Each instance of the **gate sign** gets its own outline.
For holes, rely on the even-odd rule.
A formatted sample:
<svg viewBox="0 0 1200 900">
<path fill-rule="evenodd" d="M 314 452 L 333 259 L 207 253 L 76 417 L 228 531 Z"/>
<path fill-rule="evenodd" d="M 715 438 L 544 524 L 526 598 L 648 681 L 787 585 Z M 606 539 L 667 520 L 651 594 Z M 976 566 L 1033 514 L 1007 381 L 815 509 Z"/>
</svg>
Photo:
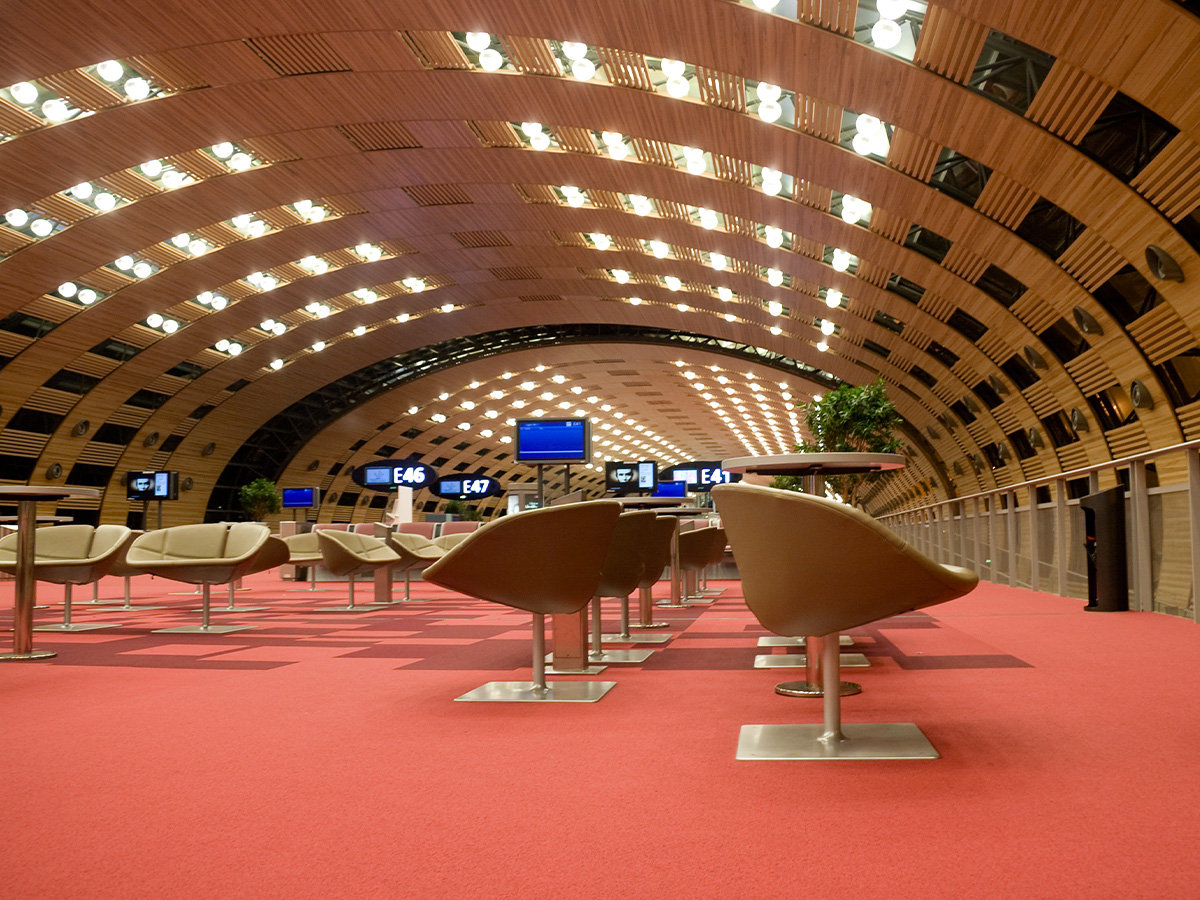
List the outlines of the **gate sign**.
<svg viewBox="0 0 1200 900">
<path fill-rule="evenodd" d="M 481 475 L 468 475 L 464 476 L 440 477 L 430 487 L 433 494 L 444 499 L 459 499 L 463 500 L 478 499 L 498 495 L 503 492 L 500 483 L 494 478 Z"/>
<path fill-rule="evenodd" d="M 706 492 L 716 485 L 741 481 L 741 475 L 725 471 L 719 462 L 711 461 L 699 461 L 677 464 L 669 469 L 660 477 L 660 481 L 684 481 L 688 486 L 688 492 Z"/>
<path fill-rule="evenodd" d="M 414 458 L 401 460 L 388 460 L 369 463 L 359 467 L 352 473 L 352 480 L 364 488 L 382 491 L 387 491 L 396 486 L 404 486 L 416 489 L 432 487 L 439 477 L 434 469 Z"/>
</svg>

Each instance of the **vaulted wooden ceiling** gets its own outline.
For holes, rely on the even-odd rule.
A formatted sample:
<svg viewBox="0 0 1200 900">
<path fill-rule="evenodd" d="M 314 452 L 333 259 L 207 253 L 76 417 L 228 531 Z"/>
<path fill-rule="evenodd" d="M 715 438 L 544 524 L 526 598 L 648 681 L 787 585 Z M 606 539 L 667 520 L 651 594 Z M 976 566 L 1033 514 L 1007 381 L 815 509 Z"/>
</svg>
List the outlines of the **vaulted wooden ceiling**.
<svg viewBox="0 0 1200 900">
<path fill-rule="evenodd" d="M 911 465 L 869 496 L 876 511 L 1020 481 L 1200 436 L 1200 26 L 1191 4 L 1154 0 L 1106 2 L 827 0 L 628 2 L 284 2 L 166 4 L 66 1 L 6 4 L 0 19 L 0 321 L 0 481 L 91 485 L 107 489 L 88 515 L 113 521 L 128 511 L 120 476 L 136 468 L 178 468 L 191 488 L 168 513 L 181 522 L 228 512 L 234 488 L 253 473 L 326 488 L 325 519 L 377 516 L 347 477 L 368 460 L 415 453 L 443 468 L 521 481 L 530 473 L 511 462 L 508 419 L 523 412 L 593 416 L 601 458 L 710 459 L 788 449 L 804 432 L 792 406 L 840 383 L 883 379 L 903 416 Z"/>
</svg>

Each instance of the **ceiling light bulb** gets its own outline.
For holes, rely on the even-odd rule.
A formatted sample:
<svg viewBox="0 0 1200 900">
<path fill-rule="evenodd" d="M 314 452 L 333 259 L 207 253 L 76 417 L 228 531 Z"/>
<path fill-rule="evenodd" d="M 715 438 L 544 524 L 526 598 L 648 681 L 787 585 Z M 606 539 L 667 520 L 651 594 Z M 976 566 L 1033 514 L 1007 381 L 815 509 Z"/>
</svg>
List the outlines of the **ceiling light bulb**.
<svg viewBox="0 0 1200 900">
<path fill-rule="evenodd" d="M 211 149 L 214 155 L 221 159 L 228 159 L 234 154 L 234 147 L 231 142 L 225 141 L 212 145 Z"/>
<path fill-rule="evenodd" d="M 888 18 L 881 18 L 871 28 L 871 36 L 874 46 L 882 50 L 889 50 L 899 45 L 903 37 L 902 29 L 898 23 Z"/>
<path fill-rule="evenodd" d="M 668 78 L 666 82 L 666 89 L 669 95 L 675 98 L 682 98 L 688 95 L 690 88 L 689 81 L 684 77 L 680 75 L 673 75 Z"/>
<path fill-rule="evenodd" d="M 643 302 L 641 297 L 629 297 L 629 303 L 634 306 L 638 306 Z"/>
<path fill-rule="evenodd" d="M 782 330 L 779 326 L 772 326 L 770 329 L 770 333 L 775 336 L 780 335 Z"/>
<path fill-rule="evenodd" d="M 161 326 L 163 322 L 163 318 L 160 314 L 154 313 L 147 316 L 145 321 L 148 326 L 153 328 L 157 328 Z"/>
<path fill-rule="evenodd" d="M 587 47 L 586 43 L 569 41 L 563 41 L 561 45 L 563 53 L 568 59 L 575 61 L 581 60 L 585 58 L 587 51 Z"/>
<path fill-rule="evenodd" d="M 826 305 L 830 308 L 838 308 L 843 297 L 843 293 L 839 290 L 835 289 L 829 289 L 825 299 Z"/>
<path fill-rule="evenodd" d="M 723 302 L 729 302 L 733 299 L 733 294 L 732 290 L 723 286 L 717 287 L 717 292 L 719 299 Z"/>
<path fill-rule="evenodd" d="M 536 133 L 530 139 L 530 145 L 532 149 L 539 151 L 543 151 L 549 148 L 551 142 L 549 136 L 544 133 Z"/>
<path fill-rule="evenodd" d="M 630 275 L 628 271 L 621 269 L 616 269 L 611 271 L 615 281 L 620 284 L 624 284 L 629 281 Z"/>
<path fill-rule="evenodd" d="M 783 285 L 783 274 L 781 270 L 774 268 L 768 268 L 767 273 L 767 278 L 769 285 L 777 287 Z"/>
<path fill-rule="evenodd" d="M 782 314 L 783 310 L 783 305 L 778 301 L 768 301 L 767 307 L 769 314 L 773 316 L 778 316 Z"/>
<path fill-rule="evenodd" d="M 680 290 L 682 286 L 681 280 L 675 276 L 665 276 L 664 281 L 669 290 L 674 291 Z"/>
<path fill-rule="evenodd" d="M 844 250 L 838 249 L 834 249 L 831 263 L 832 267 L 835 271 L 844 272 L 848 270 L 851 262 L 851 254 Z"/>
<path fill-rule="evenodd" d="M 826 352 L 829 348 L 827 341 L 823 340 L 816 345 L 817 350 L 821 352 Z M 817 398 L 814 398 L 815 403 Z"/>
<path fill-rule="evenodd" d="M 5 221 L 11 226 L 15 228 L 19 228 L 23 227 L 28 223 L 29 219 L 28 213 L 21 209 L 15 208 L 5 213 Z"/>
<path fill-rule="evenodd" d="M 826 319 L 821 321 L 820 325 L 820 329 L 823 334 L 828 336 L 834 334 L 836 328 L 835 323 L 830 320 Z"/>
<path fill-rule="evenodd" d="M 465 35 L 465 40 L 469 48 L 477 53 L 487 49 L 491 43 L 491 34 L 484 32 L 467 32 Z"/>
<path fill-rule="evenodd" d="M 712 268 L 717 271 L 720 271 L 724 269 L 727 263 L 727 259 L 724 254 L 716 252 L 710 253 L 710 263 Z"/>
<path fill-rule="evenodd" d="M 876 4 L 876 8 L 879 14 L 882 18 L 896 20 L 900 19 L 908 10 L 908 5 L 907 0 L 877 0 Z"/>
<path fill-rule="evenodd" d="M 657 258 L 665 258 L 669 252 L 669 246 L 664 242 L 657 240 L 653 240 L 649 241 L 652 254 Z"/>
<path fill-rule="evenodd" d="M 284 363 L 285 362 L 281 359 L 278 358 L 273 360 L 270 364 L 270 368 L 277 371 L 283 367 Z"/>
<path fill-rule="evenodd" d="M 660 62 L 660 70 L 669 77 L 673 76 L 678 77 L 683 75 L 686 65 L 683 61 L 675 59 L 663 58 Z"/>
<path fill-rule="evenodd" d="M 88 199 L 93 194 L 93 186 L 88 182 L 83 182 L 74 186 L 70 190 L 71 194 L 77 199 L 82 200 Z"/>
<path fill-rule="evenodd" d="M 497 71 L 503 66 L 503 59 L 498 51 L 489 48 L 482 51 L 479 55 L 479 62 L 481 67 L 486 71 Z"/>
<path fill-rule="evenodd" d="M 759 9 L 765 11 L 772 11 L 778 4 L 780 0 L 753 0 L 755 6 Z"/>
<path fill-rule="evenodd" d="M 34 235 L 40 237 L 48 236 L 52 232 L 54 227 L 52 222 L 43 218 L 37 218 L 29 226 Z"/>
<path fill-rule="evenodd" d="M 576 80 L 583 81 L 589 81 L 595 76 L 595 65 L 588 59 L 584 58 L 573 61 L 571 67 L 572 75 Z"/>
<path fill-rule="evenodd" d="M 38 95 L 38 90 L 36 86 L 29 82 L 19 82 L 9 87 L 9 92 L 13 99 L 18 103 L 27 106 L 31 105 L 36 102 Z"/>
<path fill-rule="evenodd" d="M 590 238 L 598 250 L 607 250 L 611 245 L 611 240 L 608 235 L 600 233 L 590 233 Z"/>
<path fill-rule="evenodd" d="M 772 248 L 781 248 L 783 241 L 783 234 L 782 229 L 772 226 L 765 226 L 765 240 L 768 246 Z"/>
<path fill-rule="evenodd" d="M 63 282 L 57 289 L 58 294 L 65 298 L 70 298 L 75 296 L 78 289 L 76 284 L 72 282 Z"/>
<path fill-rule="evenodd" d="M 70 107 L 61 99 L 54 98 L 44 102 L 41 107 L 43 115 L 52 122 L 61 122 L 70 117 Z"/>
<path fill-rule="evenodd" d="M 134 101 L 146 99 L 149 95 L 150 91 L 149 83 L 144 79 L 139 77 L 135 77 L 127 80 L 124 85 L 124 89 L 127 96 Z"/>
<path fill-rule="evenodd" d="M 702 227 L 708 230 L 715 229 L 718 225 L 718 218 L 717 214 L 714 210 L 706 208 L 699 208 L 699 221 Z"/>
</svg>

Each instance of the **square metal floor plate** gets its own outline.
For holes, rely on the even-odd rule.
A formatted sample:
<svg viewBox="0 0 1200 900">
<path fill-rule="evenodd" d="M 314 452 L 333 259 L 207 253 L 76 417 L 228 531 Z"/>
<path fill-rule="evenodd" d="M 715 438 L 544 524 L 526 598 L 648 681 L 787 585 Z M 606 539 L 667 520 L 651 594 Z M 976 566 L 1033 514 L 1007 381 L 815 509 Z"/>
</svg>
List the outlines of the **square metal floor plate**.
<svg viewBox="0 0 1200 900">
<path fill-rule="evenodd" d="M 825 726 L 816 724 L 743 725 L 740 732 L 736 760 L 869 760 L 892 759 L 935 759 L 941 756 L 916 725 L 911 723 L 872 724 L 843 724 L 844 741 L 829 743 L 820 740 Z"/>
<path fill-rule="evenodd" d="M 755 657 L 754 669 L 768 668 L 804 668 L 808 662 L 805 654 L 760 654 Z M 840 654 L 840 667 L 869 667 L 870 663 L 864 654 Z"/>
<path fill-rule="evenodd" d="M 554 681 L 548 683 L 546 692 L 534 691 L 535 682 L 491 682 L 455 698 L 456 701 L 485 702 L 596 702 L 615 686 L 615 682 Z"/>
</svg>

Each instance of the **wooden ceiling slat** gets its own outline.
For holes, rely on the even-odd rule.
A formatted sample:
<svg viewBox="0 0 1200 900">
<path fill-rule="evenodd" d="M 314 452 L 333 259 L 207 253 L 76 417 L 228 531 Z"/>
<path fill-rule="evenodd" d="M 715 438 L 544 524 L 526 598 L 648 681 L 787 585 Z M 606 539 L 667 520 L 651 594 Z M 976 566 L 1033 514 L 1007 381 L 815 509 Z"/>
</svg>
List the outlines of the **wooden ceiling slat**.
<svg viewBox="0 0 1200 900">
<path fill-rule="evenodd" d="M 175 60 L 202 81 L 215 86 L 243 82 L 252 82 L 276 77 L 277 73 L 250 47 L 240 40 L 234 40 L 180 48 L 173 53 Z"/>
<path fill-rule="evenodd" d="M 1182 132 L 1157 154 L 1131 181 L 1131 185 L 1173 221 L 1177 223 L 1200 205 L 1200 144 Z"/>
<path fill-rule="evenodd" d="M 840 142 L 843 107 L 814 97 L 796 93 L 795 98 L 795 127 L 806 133 L 834 143 Z"/>
<path fill-rule="evenodd" d="M 190 68 L 171 51 L 152 54 L 130 56 L 129 61 L 136 70 L 149 77 L 154 83 L 167 90 L 175 92 L 205 87 L 209 84 Z"/>
<path fill-rule="evenodd" d="M 1094 289 L 1105 282 L 1125 264 L 1125 260 L 1117 250 L 1107 243 L 1095 229 L 1086 229 L 1057 260 L 1058 264 L 1071 274 L 1089 291 Z"/>
<path fill-rule="evenodd" d="M 39 118 L 5 98 L 0 97 L 0 135 L 14 136 L 23 134 L 43 127 L 44 122 Z"/>
<path fill-rule="evenodd" d="M 211 177 L 227 174 L 229 170 L 215 158 L 201 150 L 191 150 L 183 153 L 172 155 L 165 160 L 177 169 L 186 173 L 198 180 L 204 180 Z"/>
<path fill-rule="evenodd" d="M 472 65 L 461 48 L 449 32 L 439 31 L 405 31 L 401 35 L 424 67 L 434 69 L 471 69 Z"/>
<path fill-rule="evenodd" d="M 853 35 L 857 9 L 857 0 L 796 0 L 796 15 L 799 20 L 847 36 Z"/>
<path fill-rule="evenodd" d="M 59 414 L 66 414 L 80 399 L 79 394 L 44 387 L 40 387 L 25 400 L 24 407 L 29 409 Z"/>
<path fill-rule="evenodd" d="M 0 221 L 0 255 L 9 255 L 35 242 L 35 238 L 25 235 L 10 228 L 2 221 Z"/>
<path fill-rule="evenodd" d="M 511 59 L 519 71 L 538 75 L 557 76 L 562 75 L 562 69 L 549 44 L 546 39 L 508 35 L 500 35 L 499 38 L 506 51 L 506 56 Z"/>
<path fill-rule="evenodd" d="M 131 201 L 136 201 L 163 191 L 160 186 L 132 170 L 120 170 L 96 179 L 96 183 L 118 195 Z"/>
<path fill-rule="evenodd" d="M 349 71 L 351 67 L 348 61 L 335 51 L 322 34 L 283 34 L 247 38 L 246 43 L 280 75 L 288 76 Z"/>
<path fill-rule="evenodd" d="M 891 274 L 891 267 L 882 265 L 868 260 L 860 260 L 856 274 L 856 278 L 881 288 L 885 287 Z"/>
<path fill-rule="evenodd" d="M 753 174 L 751 165 L 747 161 L 723 154 L 717 153 L 711 153 L 714 172 L 718 178 L 747 186 L 752 184 Z"/>
<path fill-rule="evenodd" d="M 611 84 L 653 92 L 654 87 L 644 55 L 635 52 L 613 48 L 597 47 L 596 50 L 602 64 L 604 73 Z"/>
<path fill-rule="evenodd" d="M 801 178 L 793 178 L 793 195 L 798 203 L 826 212 L 830 210 L 832 199 L 832 190 Z"/>
<path fill-rule="evenodd" d="M 927 290 L 918 303 L 918 307 L 940 321 L 946 321 L 957 309 L 956 303 L 931 290 Z"/>
<path fill-rule="evenodd" d="M 1105 432 L 1104 436 L 1113 457 L 1118 458 L 1145 452 L 1151 449 L 1143 425 L 1136 421 L 1127 425 Z"/>
<path fill-rule="evenodd" d="M 386 71 L 418 69 L 420 65 L 408 45 L 399 33 L 394 31 L 345 31 L 325 33 L 324 37 L 333 51 L 355 71 Z"/>
<path fill-rule="evenodd" d="M 1117 384 L 1118 380 L 1097 348 L 1091 348 L 1065 364 L 1065 368 L 1085 396 L 1090 396 Z"/>
<path fill-rule="evenodd" d="M 125 101 L 126 97 L 82 71 L 76 70 L 69 70 L 41 78 L 41 83 L 77 108 L 83 110 L 94 111 L 119 105 Z"/>
<path fill-rule="evenodd" d="M 260 136 L 252 138 L 243 139 L 239 142 L 243 149 L 257 160 L 270 165 L 296 160 L 301 156 L 282 139 L 277 136 Z"/>
<path fill-rule="evenodd" d="M 911 220 L 896 214 L 876 208 L 872 212 L 869 228 L 870 231 L 896 243 L 902 243 L 907 237 L 910 228 L 912 224 Z"/>
<path fill-rule="evenodd" d="M 932 175 L 942 148 L 939 144 L 929 139 L 902 128 L 896 128 L 894 132 L 887 160 L 889 166 L 905 173 L 923 182 L 927 182 Z"/>
<path fill-rule="evenodd" d="M 746 112 L 746 96 L 744 80 L 740 77 L 701 66 L 697 66 L 695 72 L 701 100 L 708 104 L 742 113 Z"/>
<path fill-rule="evenodd" d="M 116 270 L 104 266 L 90 271 L 81 277 L 80 281 L 91 287 L 108 293 L 112 293 L 134 282 L 134 278 Z"/>
<path fill-rule="evenodd" d="M 1038 199 L 1037 193 L 999 172 L 993 172 L 976 201 L 975 209 L 992 219 L 1010 228 L 1015 228 L 1026 216 Z"/>
<path fill-rule="evenodd" d="M 96 215 L 96 210 L 70 197 L 60 194 L 55 194 L 41 199 L 30 205 L 30 209 L 39 213 L 47 218 L 69 226 Z"/>
<path fill-rule="evenodd" d="M 559 144 L 563 149 L 573 152 L 592 155 L 599 155 L 591 130 L 569 126 L 554 126 L 552 130 Z"/>
<path fill-rule="evenodd" d="M 941 263 L 942 267 L 958 275 L 968 282 L 975 283 L 983 274 L 989 266 L 989 262 L 966 247 L 963 242 L 956 242 L 946 254 Z"/>
<path fill-rule="evenodd" d="M 29 458 L 38 456 L 49 440 L 50 435 L 35 434 L 6 427 L 0 434 L 0 453 L 16 457 Z"/>
<path fill-rule="evenodd" d="M 936 4 L 930 4 L 927 9 L 921 27 L 914 55 L 914 63 L 929 69 L 961 84 L 966 82 L 972 72 L 979 57 L 989 30 L 986 25 L 967 18 L 955 10 Z"/>
<path fill-rule="evenodd" d="M 1177 312 L 1169 304 L 1161 303 L 1128 325 L 1127 329 L 1130 335 L 1139 345 L 1153 366 L 1189 350 L 1195 349 L 1197 345 L 1195 337 Z"/>
<path fill-rule="evenodd" d="M 1116 93 L 1116 89 L 1060 58 L 1054 63 L 1026 112 L 1026 117 L 1072 143 L 1076 143 L 1087 133 Z"/>
</svg>

